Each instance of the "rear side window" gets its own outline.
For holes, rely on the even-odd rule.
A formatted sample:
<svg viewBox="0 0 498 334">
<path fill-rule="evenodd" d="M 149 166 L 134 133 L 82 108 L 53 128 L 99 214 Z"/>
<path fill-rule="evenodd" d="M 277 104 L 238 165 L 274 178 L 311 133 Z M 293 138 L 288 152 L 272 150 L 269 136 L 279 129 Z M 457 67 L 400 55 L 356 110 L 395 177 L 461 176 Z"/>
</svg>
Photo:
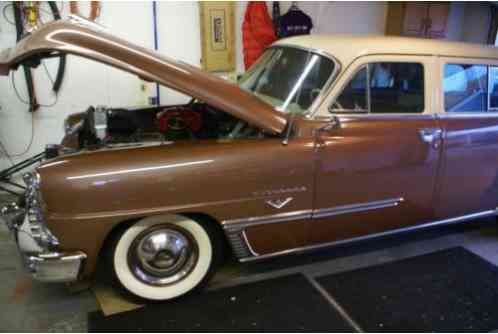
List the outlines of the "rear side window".
<svg viewBox="0 0 498 334">
<path fill-rule="evenodd" d="M 330 113 L 353 113 L 358 112 L 378 114 L 407 113 L 420 113 L 424 111 L 424 72 L 423 65 L 419 63 L 385 62 L 369 63 L 356 74 L 345 88 L 339 97 L 330 108 Z"/>
<path fill-rule="evenodd" d="M 444 70 L 444 83 L 443 81 L 445 110 L 449 112 L 485 112 L 488 108 L 488 70 L 487 66 L 483 65 L 453 64 L 446 64 Z"/>
</svg>

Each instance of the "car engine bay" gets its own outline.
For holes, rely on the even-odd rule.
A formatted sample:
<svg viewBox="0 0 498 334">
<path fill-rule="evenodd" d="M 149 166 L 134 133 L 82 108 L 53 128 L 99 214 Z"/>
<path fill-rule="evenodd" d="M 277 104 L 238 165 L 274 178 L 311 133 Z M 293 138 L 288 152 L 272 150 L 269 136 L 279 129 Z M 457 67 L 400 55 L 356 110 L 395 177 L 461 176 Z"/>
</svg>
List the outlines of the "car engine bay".
<svg viewBox="0 0 498 334">
<path fill-rule="evenodd" d="M 71 115 L 66 120 L 65 125 L 66 135 L 61 144 L 62 148 L 71 150 L 96 149 L 100 147 L 118 144 L 147 142 L 154 141 L 204 140 L 209 139 L 233 139 L 262 138 L 266 136 L 261 130 L 250 125 L 246 122 L 236 118 L 205 103 L 192 99 L 188 104 L 168 106 L 157 106 L 142 108 L 107 108 L 103 106 L 89 107 L 85 112 Z"/>
</svg>

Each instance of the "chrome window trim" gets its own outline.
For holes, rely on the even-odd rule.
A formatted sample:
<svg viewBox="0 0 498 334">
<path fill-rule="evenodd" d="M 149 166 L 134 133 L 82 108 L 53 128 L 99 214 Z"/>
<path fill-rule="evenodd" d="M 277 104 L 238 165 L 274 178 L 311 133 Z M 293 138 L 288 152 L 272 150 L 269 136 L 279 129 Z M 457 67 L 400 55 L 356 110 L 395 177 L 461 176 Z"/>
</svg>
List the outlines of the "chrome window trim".
<svg viewBox="0 0 498 334">
<path fill-rule="evenodd" d="M 329 78 L 324 85 L 322 90 L 320 94 L 315 98 L 315 100 L 307 110 L 302 114 L 300 116 L 308 118 L 314 117 L 313 116 L 321 103 L 328 95 L 332 89 L 332 85 L 338 74 L 342 68 L 342 65 L 336 57 L 324 50 L 311 47 L 305 47 L 283 43 L 270 46 L 268 49 L 277 48 L 292 48 L 309 52 L 322 56 L 330 60 L 334 63 L 334 69 Z"/>
<path fill-rule="evenodd" d="M 300 253 L 330 247 L 378 238 L 402 233 L 406 233 L 438 226 L 441 226 L 463 222 L 474 219 L 495 216 L 498 214 L 498 209 L 494 210 L 490 210 L 472 214 L 446 219 L 434 221 L 427 223 L 383 232 L 359 237 L 336 241 L 300 247 L 267 254 L 239 259 L 240 262 L 250 262 L 286 255 L 296 253 Z"/>
<path fill-rule="evenodd" d="M 371 83 L 370 64 L 372 63 L 367 63 L 366 66 L 366 72 L 367 70 L 366 77 L 366 81 L 367 79 L 366 86 L 366 91 L 367 109 L 367 113 L 369 116 L 372 112 L 371 111 L 371 92 L 372 86 L 371 88 Z M 424 91 L 424 96 L 425 94 L 425 89 Z M 425 108 L 424 106 L 424 110 L 425 112 Z M 425 87 L 425 82 L 424 85 Z M 425 100 L 425 95 L 424 98 Z"/>
</svg>

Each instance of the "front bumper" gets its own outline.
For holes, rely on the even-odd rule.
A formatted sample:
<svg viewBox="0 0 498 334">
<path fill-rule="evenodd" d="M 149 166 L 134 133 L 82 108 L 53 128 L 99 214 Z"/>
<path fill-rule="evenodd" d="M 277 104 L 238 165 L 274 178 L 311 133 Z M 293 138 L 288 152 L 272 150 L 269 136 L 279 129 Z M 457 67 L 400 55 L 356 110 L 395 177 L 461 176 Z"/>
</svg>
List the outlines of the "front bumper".
<svg viewBox="0 0 498 334">
<path fill-rule="evenodd" d="M 14 202 L 3 207 L 0 212 L 0 220 L 4 221 L 14 238 L 23 261 L 24 266 L 31 274 L 34 279 L 45 282 L 69 282 L 76 281 L 83 267 L 86 254 L 80 251 L 66 252 L 50 251 L 40 246 L 33 237 L 28 226 L 29 222 L 24 209 L 18 207 Z"/>
</svg>

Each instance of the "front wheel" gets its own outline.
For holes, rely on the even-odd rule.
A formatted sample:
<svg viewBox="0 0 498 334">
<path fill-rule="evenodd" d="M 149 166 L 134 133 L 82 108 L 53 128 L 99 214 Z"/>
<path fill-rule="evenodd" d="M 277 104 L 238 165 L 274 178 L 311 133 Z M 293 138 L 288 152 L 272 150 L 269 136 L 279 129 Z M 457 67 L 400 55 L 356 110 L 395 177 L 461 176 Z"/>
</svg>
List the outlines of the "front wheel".
<svg viewBox="0 0 498 334">
<path fill-rule="evenodd" d="M 213 226 L 192 220 L 183 216 L 167 215 L 148 217 L 143 219 L 116 235 L 111 245 L 110 264 L 114 278 L 125 290 L 133 295 L 142 299 L 161 301 L 174 299 L 187 293 L 203 285 L 210 277 L 216 268 L 221 256 L 222 247 L 218 236 Z"/>
</svg>

